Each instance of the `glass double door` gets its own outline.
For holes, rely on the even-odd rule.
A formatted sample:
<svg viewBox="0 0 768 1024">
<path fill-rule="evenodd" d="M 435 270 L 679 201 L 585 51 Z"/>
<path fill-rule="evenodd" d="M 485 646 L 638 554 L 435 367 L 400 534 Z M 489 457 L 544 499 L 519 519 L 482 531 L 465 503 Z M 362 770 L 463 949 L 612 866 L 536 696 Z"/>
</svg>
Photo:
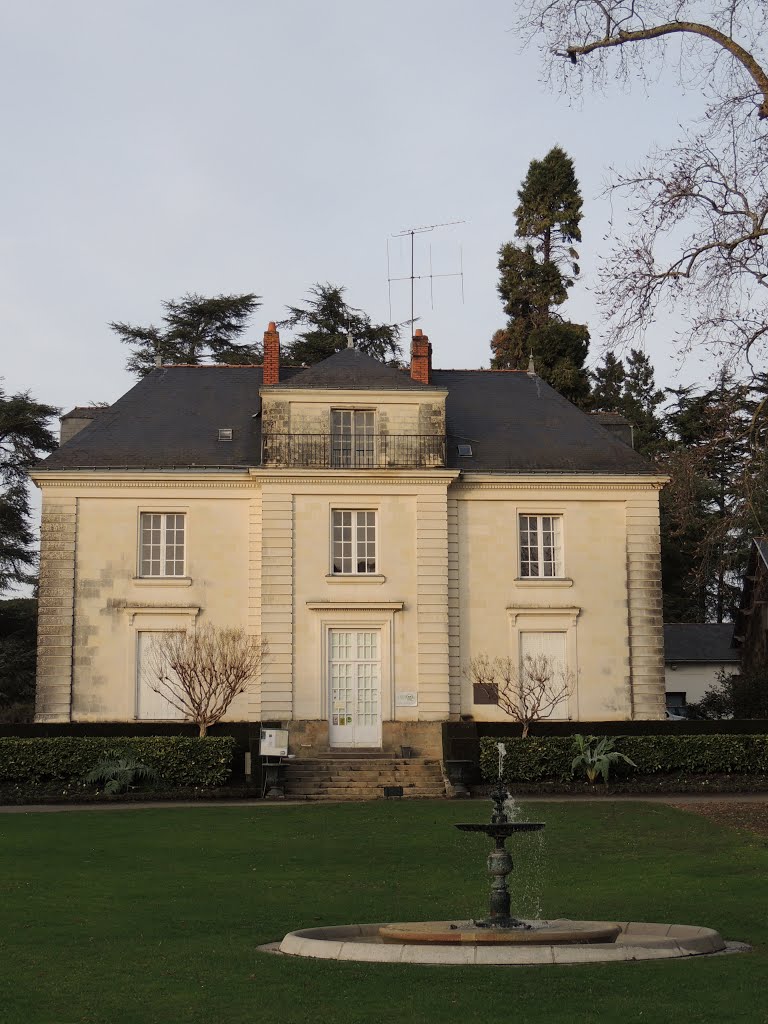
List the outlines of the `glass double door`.
<svg viewBox="0 0 768 1024">
<path fill-rule="evenodd" d="M 374 412 L 366 410 L 333 410 L 331 419 L 332 435 L 332 468 L 372 468 L 376 466 L 374 427 Z"/>
<path fill-rule="evenodd" d="M 329 733 L 331 746 L 344 747 L 377 747 L 381 745 L 381 638 L 379 630 L 333 630 L 329 634 Z"/>
</svg>

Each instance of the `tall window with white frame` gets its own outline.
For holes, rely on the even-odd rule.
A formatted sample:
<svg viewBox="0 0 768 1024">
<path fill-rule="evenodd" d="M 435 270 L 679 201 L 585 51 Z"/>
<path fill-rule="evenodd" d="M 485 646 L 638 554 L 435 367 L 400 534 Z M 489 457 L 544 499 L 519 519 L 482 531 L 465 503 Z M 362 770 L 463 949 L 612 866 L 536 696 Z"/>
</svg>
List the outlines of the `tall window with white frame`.
<svg viewBox="0 0 768 1024">
<path fill-rule="evenodd" d="M 520 561 L 520 578 L 557 578 L 564 576 L 562 541 L 562 515 L 541 515 L 519 514 Z"/>
<path fill-rule="evenodd" d="M 332 571 L 334 575 L 360 575 L 375 574 L 377 570 L 376 541 L 376 511 L 357 509 L 352 510 L 334 509 L 332 513 Z"/>
<path fill-rule="evenodd" d="M 375 466 L 375 414 L 373 410 L 333 409 L 331 414 L 332 466 L 336 468 L 370 468 Z"/>
<path fill-rule="evenodd" d="M 165 513 L 143 512 L 140 517 L 139 564 L 139 577 L 181 577 L 185 575 L 185 513 Z"/>
</svg>

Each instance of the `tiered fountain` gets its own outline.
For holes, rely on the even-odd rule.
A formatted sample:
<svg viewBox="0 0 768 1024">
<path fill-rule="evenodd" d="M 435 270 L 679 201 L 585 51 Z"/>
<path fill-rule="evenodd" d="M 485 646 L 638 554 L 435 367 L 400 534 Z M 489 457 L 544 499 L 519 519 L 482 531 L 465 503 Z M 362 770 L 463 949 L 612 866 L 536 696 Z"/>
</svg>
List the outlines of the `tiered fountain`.
<svg viewBox="0 0 768 1024">
<path fill-rule="evenodd" d="M 694 926 L 606 921 L 523 920 L 513 916 L 507 878 L 514 866 L 505 842 L 516 833 L 540 831 L 545 824 L 510 820 L 507 810 L 509 795 L 502 782 L 503 754 L 500 743 L 499 776 L 491 795 L 494 810 L 489 824 L 460 823 L 455 826 L 462 831 L 484 833 L 495 841 L 486 863 L 492 879 L 489 912 L 484 919 L 376 924 L 358 924 L 304 929 L 287 934 L 278 947 L 280 952 L 290 955 L 364 961 L 459 964 L 518 964 L 617 961 L 679 957 L 719 952 L 727 946 L 715 930 Z"/>
</svg>

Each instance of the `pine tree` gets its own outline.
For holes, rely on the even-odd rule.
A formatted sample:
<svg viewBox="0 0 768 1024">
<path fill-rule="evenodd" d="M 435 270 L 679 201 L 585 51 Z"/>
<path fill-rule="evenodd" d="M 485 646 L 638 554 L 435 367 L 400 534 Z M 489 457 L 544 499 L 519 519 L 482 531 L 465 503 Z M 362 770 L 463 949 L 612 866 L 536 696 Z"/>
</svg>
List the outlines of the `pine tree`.
<svg viewBox="0 0 768 1024">
<path fill-rule="evenodd" d="M 309 290 L 305 306 L 301 307 L 288 306 L 290 316 L 280 323 L 279 327 L 299 331 L 286 347 L 285 361 L 298 365 L 310 365 L 320 361 L 346 347 L 351 333 L 356 349 L 382 361 L 397 361 L 401 355 L 399 344 L 400 325 L 394 324 L 374 324 L 366 313 L 347 304 L 344 298 L 345 287 L 329 284 L 315 283 Z"/>
<path fill-rule="evenodd" d="M 577 404 L 587 405 L 589 394 L 589 377 L 584 367 L 590 335 L 586 326 L 570 323 L 557 313 L 579 273 L 578 254 L 572 244 L 581 241 L 582 198 L 571 158 L 556 145 L 542 160 L 533 160 L 518 195 L 519 204 L 515 212 L 517 242 L 506 242 L 499 250 L 499 292 L 508 321 L 506 329 L 495 333 L 492 346 L 494 368 L 525 368 L 532 353 L 537 373 Z"/>
<path fill-rule="evenodd" d="M 621 413 L 632 423 L 634 434 L 634 446 L 637 451 L 646 456 L 652 458 L 661 450 L 665 436 L 665 427 L 657 411 L 666 398 L 664 392 L 656 387 L 654 369 L 647 355 L 639 350 L 631 349 L 626 364 L 622 398 Z"/>
<path fill-rule="evenodd" d="M 188 293 L 178 300 L 167 300 L 162 303 L 164 311 L 162 328 L 152 325 L 144 327 L 113 321 L 109 325 L 123 343 L 133 346 L 125 368 L 142 378 L 155 367 L 158 357 L 163 364 L 188 364 L 197 365 L 207 358 L 216 363 L 232 364 L 261 362 L 261 349 L 254 343 L 239 343 L 238 340 L 247 329 L 252 315 L 261 304 L 256 294 L 222 295 L 208 298 L 194 293 Z"/>
<path fill-rule="evenodd" d="M 48 425 L 48 420 L 60 411 L 54 407 L 35 402 L 27 392 L 8 396 L 0 389 L 0 594 L 13 583 L 27 583 L 32 581 L 31 570 L 36 562 L 36 555 L 32 547 L 34 539 L 27 481 L 27 473 L 43 454 L 53 451 L 59 443 Z"/>
<path fill-rule="evenodd" d="M 753 520 L 747 496 L 748 481 L 763 469 L 754 465 L 750 452 L 750 408 L 754 406 L 749 386 L 735 381 L 723 370 L 710 390 L 700 393 L 686 387 L 673 392 L 676 401 L 666 417 L 671 437 L 670 450 L 662 462 L 672 481 L 662 493 L 662 571 L 664 582 L 664 609 L 666 621 L 728 621 L 736 608 L 748 550 L 745 540 Z"/>
<path fill-rule="evenodd" d="M 602 366 L 598 365 L 592 372 L 592 410 L 599 412 L 608 412 L 623 413 L 623 405 L 624 383 L 626 375 L 622 359 L 615 356 L 612 352 L 607 351 Z"/>
</svg>

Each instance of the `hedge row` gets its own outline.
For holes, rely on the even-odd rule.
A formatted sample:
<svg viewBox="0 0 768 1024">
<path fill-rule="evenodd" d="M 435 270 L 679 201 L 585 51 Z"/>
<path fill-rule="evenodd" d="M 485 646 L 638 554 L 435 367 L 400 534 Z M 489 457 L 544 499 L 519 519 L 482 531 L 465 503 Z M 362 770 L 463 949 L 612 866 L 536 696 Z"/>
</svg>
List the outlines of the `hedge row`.
<svg viewBox="0 0 768 1024">
<path fill-rule="evenodd" d="M 737 773 L 743 775 L 768 774 L 768 734 L 748 735 L 670 735 L 613 737 L 616 749 L 629 757 L 638 766 L 634 768 L 620 762 L 611 767 L 611 776 L 617 778 L 639 774 L 646 775 L 682 773 L 688 775 L 696 775 Z M 571 764 L 576 752 L 573 737 L 550 736 L 540 737 L 494 739 L 486 736 L 480 740 L 480 767 L 485 780 L 496 780 L 498 773 L 498 741 L 505 744 L 503 779 L 508 783 L 552 780 L 565 781 L 571 778 Z"/>
<path fill-rule="evenodd" d="M 205 738 L 152 736 L 148 737 L 76 737 L 34 738 L 0 737 L 0 785 L 8 783 L 38 784 L 53 781 L 81 781 L 103 757 L 129 755 L 143 762 L 157 773 L 157 784 L 170 787 L 210 787 L 223 785 L 231 776 L 235 741 L 231 736 Z"/>
</svg>

